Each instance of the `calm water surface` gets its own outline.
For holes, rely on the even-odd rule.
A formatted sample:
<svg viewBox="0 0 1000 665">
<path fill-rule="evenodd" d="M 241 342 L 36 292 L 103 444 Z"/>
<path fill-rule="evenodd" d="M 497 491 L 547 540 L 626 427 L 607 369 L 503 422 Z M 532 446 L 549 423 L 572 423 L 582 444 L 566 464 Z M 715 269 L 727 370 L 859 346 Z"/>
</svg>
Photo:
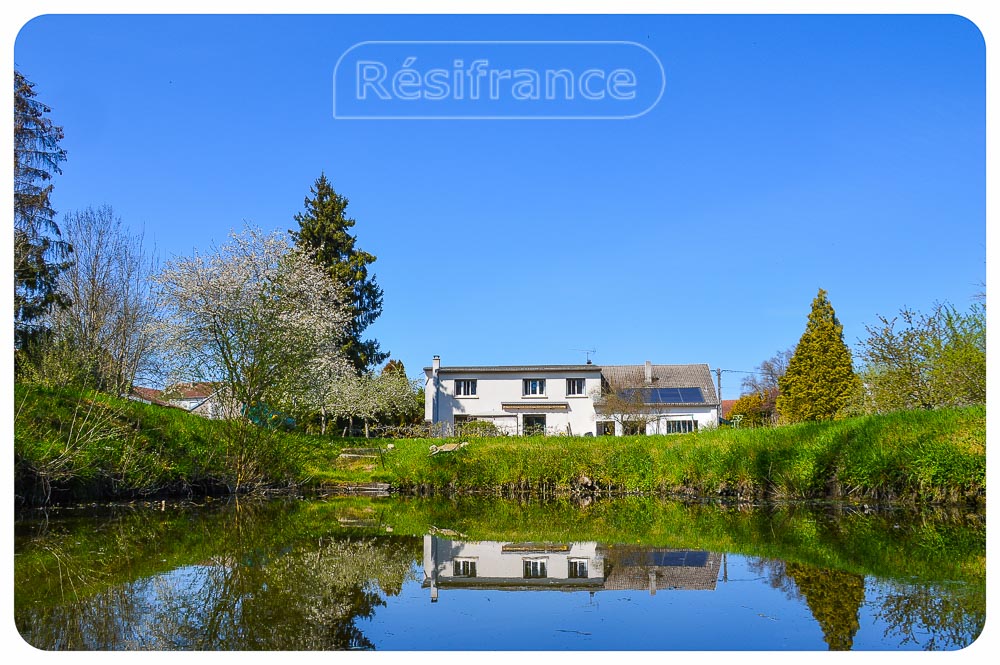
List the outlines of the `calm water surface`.
<svg viewBox="0 0 1000 665">
<path fill-rule="evenodd" d="M 985 519 L 983 513 L 958 509 L 919 512 L 797 505 L 739 507 L 630 498 L 598 501 L 584 507 L 571 502 L 347 498 L 337 499 L 60 509 L 20 515 L 15 524 L 15 621 L 24 641 L 40 649 L 332 650 L 337 649 L 430 650 L 955 650 L 970 644 L 982 630 L 985 617 Z"/>
</svg>

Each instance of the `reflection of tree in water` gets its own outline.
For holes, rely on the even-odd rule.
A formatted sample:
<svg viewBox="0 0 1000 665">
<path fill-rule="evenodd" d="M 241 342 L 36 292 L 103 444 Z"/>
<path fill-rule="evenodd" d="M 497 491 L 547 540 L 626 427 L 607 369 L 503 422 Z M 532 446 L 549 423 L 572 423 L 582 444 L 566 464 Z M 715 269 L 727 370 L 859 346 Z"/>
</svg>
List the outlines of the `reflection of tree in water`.
<svg viewBox="0 0 1000 665">
<path fill-rule="evenodd" d="M 269 520 L 237 519 L 226 524 L 214 521 L 213 549 L 220 554 L 168 573 L 108 586 L 96 593 L 81 593 L 101 576 L 93 561 L 68 554 L 58 538 L 49 538 L 45 547 L 59 564 L 58 574 L 66 581 L 61 603 L 34 602 L 17 608 L 16 623 L 25 640 L 40 649 L 101 650 L 129 649 L 284 650 L 372 649 L 376 646 L 361 632 L 356 620 L 372 617 L 378 607 L 385 605 L 384 595 L 399 595 L 404 583 L 413 577 L 413 566 L 420 549 L 420 538 L 400 537 L 321 539 L 303 538 L 284 532 Z"/>
<path fill-rule="evenodd" d="M 886 622 L 885 636 L 895 636 L 901 639 L 900 645 L 911 644 L 920 645 L 924 650 L 957 649 L 967 646 L 980 635 L 985 623 L 985 594 L 981 588 L 960 583 L 948 584 L 922 585 L 888 582 L 882 600 L 875 613 L 876 618 Z"/>
<path fill-rule="evenodd" d="M 782 589 L 790 596 L 803 598 L 823 631 L 825 640 L 830 650 L 851 650 L 853 639 L 859 627 L 858 612 L 865 599 L 864 577 L 849 572 L 820 568 L 804 564 L 770 560 L 760 560 L 751 566 L 761 572 L 765 571 L 773 587 Z"/>
<path fill-rule="evenodd" d="M 788 563 L 785 571 L 795 582 L 815 618 L 822 628 L 825 640 L 831 650 L 850 650 L 859 627 L 858 612 L 865 599 L 864 577 L 852 573 L 829 569 L 823 569 L 801 564 Z"/>
<path fill-rule="evenodd" d="M 288 552 L 271 561 L 220 561 L 202 571 L 196 588 L 168 582 L 157 590 L 157 616 L 151 627 L 153 643 L 146 647 L 239 650 L 303 650 L 370 649 L 375 647 L 355 624 L 358 618 L 372 618 L 377 607 L 385 605 L 381 593 L 397 595 L 411 574 L 414 561 L 413 548 L 402 539 L 328 541 L 314 549 Z"/>
</svg>

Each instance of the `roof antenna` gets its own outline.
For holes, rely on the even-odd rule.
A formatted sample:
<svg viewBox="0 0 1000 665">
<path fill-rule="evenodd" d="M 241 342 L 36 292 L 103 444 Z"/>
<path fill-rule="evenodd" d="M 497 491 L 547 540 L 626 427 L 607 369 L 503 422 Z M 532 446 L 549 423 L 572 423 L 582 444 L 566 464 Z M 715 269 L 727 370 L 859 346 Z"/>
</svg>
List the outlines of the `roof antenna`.
<svg viewBox="0 0 1000 665">
<path fill-rule="evenodd" d="M 571 350 L 580 352 L 584 352 L 586 355 L 586 364 L 593 364 L 590 358 L 591 354 L 595 354 L 597 350 L 595 349 L 571 349 Z"/>
</svg>

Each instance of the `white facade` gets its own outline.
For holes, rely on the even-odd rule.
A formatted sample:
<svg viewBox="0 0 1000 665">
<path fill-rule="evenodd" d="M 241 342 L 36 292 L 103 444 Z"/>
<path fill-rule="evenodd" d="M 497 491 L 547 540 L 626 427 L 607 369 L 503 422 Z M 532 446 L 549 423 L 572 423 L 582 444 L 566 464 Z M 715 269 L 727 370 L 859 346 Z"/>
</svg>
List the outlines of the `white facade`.
<svg viewBox="0 0 1000 665">
<path fill-rule="evenodd" d="M 596 403 L 601 393 L 605 374 L 598 365 L 472 366 L 444 367 L 436 355 L 432 366 L 425 368 L 425 421 L 439 426 L 447 433 L 455 432 L 455 425 L 471 421 L 492 422 L 500 432 L 513 435 L 533 433 L 592 436 L 606 433 L 625 434 L 621 418 L 601 413 Z M 702 401 L 695 403 L 665 403 L 647 406 L 644 427 L 646 434 L 681 433 L 718 425 L 719 406 L 707 365 L 664 366 L 648 363 L 644 366 L 615 366 L 604 369 L 615 377 L 633 374 L 645 378 L 645 385 L 652 387 L 681 382 L 677 387 L 696 390 Z"/>
<path fill-rule="evenodd" d="M 593 541 L 564 543 L 536 542 L 462 541 L 428 533 L 423 540 L 424 575 L 423 587 L 429 589 L 431 602 L 438 602 L 441 589 L 503 589 L 576 591 L 627 590 L 648 590 L 652 596 L 659 590 L 715 590 L 723 555 L 707 551 L 623 545 L 603 545 Z"/>
<path fill-rule="evenodd" d="M 508 434 L 520 434 L 542 428 L 546 434 L 594 435 L 596 419 L 592 393 L 600 390 L 601 371 L 593 365 L 550 367 L 543 366 L 508 368 L 493 367 L 443 368 L 438 364 L 427 373 L 428 381 L 425 393 L 425 416 L 429 422 L 442 423 L 449 429 L 462 420 L 491 421 L 499 430 Z"/>
</svg>

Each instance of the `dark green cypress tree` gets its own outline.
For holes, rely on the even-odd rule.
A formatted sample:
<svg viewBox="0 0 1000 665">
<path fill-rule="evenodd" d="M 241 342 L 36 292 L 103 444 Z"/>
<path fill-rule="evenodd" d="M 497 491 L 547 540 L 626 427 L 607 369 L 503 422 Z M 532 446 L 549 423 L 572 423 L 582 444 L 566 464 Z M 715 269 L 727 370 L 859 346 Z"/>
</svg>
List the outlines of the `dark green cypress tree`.
<svg viewBox="0 0 1000 665">
<path fill-rule="evenodd" d="M 383 294 L 373 275 L 369 275 L 368 266 L 376 260 L 376 256 L 355 247 L 356 238 L 348 232 L 357 222 L 345 214 L 349 199 L 336 193 L 324 173 L 311 186 L 311 197 L 305 197 L 305 210 L 294 217 L 300 228 L 290 232 L 298 248 L 315 253 L 316 261 L 328 270 L 330 275 L 347 288 L 346 301 L 352 318 L 343 350 L 359 373 L 370 370 L 388 358 L 389 353 L 380 351 L 378 340 L 362 339 L 363 332 L 381 314 Z"/>
<path fill-rule="evenodd" d="M 820 289 L 813 302 L 806 329 L 800 339 L 784 376 L 779 379 L 779 392 L 776 407 L 783 422 L 793 422 L 833 419 L 848 402 L 859 386 L 859 380 L 854 371 L 851 353 L 843 340 L 843 327 L 837 318 L 824 290 Z"/>
<path fill-rule="evenodd" d="M 44 333 L 43 318 L 55 306 L 65 305 L 68 301 L 56 288 L 59 274 L 68 267 L 72 247 L 62 239 L 50 201 L 52 184 L 48 183 L 54 173 L 61 173 L 60 163 L 66 159 L 66 152 L 58 145 L 63 136 L 62 128 L 54 125 L 47 115 L 51 109 L 35 99 L 34 85 L 16 70 L 14 80 L 14 302 L 15 348 L 23 349 Z"/>
</svg>

